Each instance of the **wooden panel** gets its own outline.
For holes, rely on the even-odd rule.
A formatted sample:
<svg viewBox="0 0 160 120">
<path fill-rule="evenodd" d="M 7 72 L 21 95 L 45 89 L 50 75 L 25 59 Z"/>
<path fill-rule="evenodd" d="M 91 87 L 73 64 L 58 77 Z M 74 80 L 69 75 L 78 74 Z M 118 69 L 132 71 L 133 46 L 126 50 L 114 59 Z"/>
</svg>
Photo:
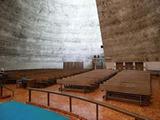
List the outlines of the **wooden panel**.
<svg viewBox="0 0 160 120">
<path fill-rule="evenodd" d="M 135 62 L 135 69 L 138 70 L 143 70 L 144 69 L 143 62 Z"/>
<path fill-rule="evenodd" d="M 116 69 L 119 70 L 123 70 L 123 62 L 116 62 Z"/>
<path fill-rule="evenodd" d="M 77 69 L 83 69 L 83 62 L 64 62 L 63 65 L 63 69 L 67 69 L 71 70 L 74 69 L 72 70 Z"/>
<path fill-rule="evenodd" d="M 125 62 L 125 69 L 128 70 L 133 70 L 134 66 L 133 67 L 133 62 Z"/>
</svg>

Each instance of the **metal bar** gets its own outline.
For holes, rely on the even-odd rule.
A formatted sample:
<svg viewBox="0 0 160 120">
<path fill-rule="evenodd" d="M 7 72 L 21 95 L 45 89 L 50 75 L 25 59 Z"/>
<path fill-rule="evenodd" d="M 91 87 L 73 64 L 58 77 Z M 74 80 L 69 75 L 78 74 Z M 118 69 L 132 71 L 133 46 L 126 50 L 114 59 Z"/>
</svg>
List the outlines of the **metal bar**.
<svg viewBox="0 0 160 120">
<path fill-rule="evenodd" d="M 12 91 L 12 98 L 14 98 L 14 91 Z"/>
<path fill-rule="evenodd" d="M 99 107 L 97 103 L 96 105 L 96 120 L 100 119 L 99 118 Z"/>
<path fill-rule="evenodd" d="M 0 95 L 2 98 L 3 94 L 3 87 L 1 85 L 0 90 Z"/>
<path fill-rule="evenodd" d="M 31 91 L 33 90 L 29 89 L 29 102 L 31 102 Z"/>
<path fill-rule="evenodd" d="M 50 93 L 48 91 L 47 96 L 47 105 L 50 106 Z"/>
<path fill-rule="evenodd" d="M 69 102 L 70 112 L 72 112 L 72 97 L 69 97 Z"/>
</svg>

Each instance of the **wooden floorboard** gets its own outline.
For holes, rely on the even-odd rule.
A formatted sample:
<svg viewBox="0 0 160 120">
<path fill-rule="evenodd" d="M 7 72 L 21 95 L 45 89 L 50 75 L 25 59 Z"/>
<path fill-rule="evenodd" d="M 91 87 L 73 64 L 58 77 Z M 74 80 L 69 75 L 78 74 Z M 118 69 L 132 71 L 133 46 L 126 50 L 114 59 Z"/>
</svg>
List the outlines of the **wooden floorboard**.
<svg viewBox="0 0 160 120">
<path fill-rule="evenodd" d="M 151 81 L 152 89 L 152 95 L 151 104 L 148 106 L 139 106 L 139 105 L 126 102 L 123 102 L 115 100 L 107 100 L 102 99 L 102 97 L 105 93 L 100 90 L 102 89 L 98 89 L 93 92 L 89 93 L 83 93 L 67 91 L 66 91 L 62 93 L 67 93 L 79 96 L 88 97 L 92 99 L 98 100 L 103 102 L 106 103 L 112 104 L 118 107 L 128 110 L 128 111 L 138 113 L 138 114 L 146 116 L 154 120 L 160 120 L 160 95 L 160 77 L 153 76 Z M 82 102 L 78 100 L 74 99 L 73 102 L 73 112 L 88 119 L 89 120 L 94 120 L 95 118 L 95 105 L 90 105 L 92 104 Z M 111 110 L 100 107 L 100 112 L 99 114 L 100 120 L 133 120 L 133 118 L 131 118 L 122 114 L 120 114 Z M 60 109 L 64 110 L 68 110 L 68 99 L 65 98 L 67 97 L 61 97 L 57 95 L 50 96 L 51 98 L 51 107 Z M 14 89 L 15 93 L 14 101 L 15 100 L 21 102 L 26 102 L 28 99 L 28 92 L 26 89 L 22 88 L 17 88 L 16 85 L 7 85 L 7 87 Z M 47 105 L 47 95 L 42 93 L 34 93 L 33 91 L 33 102 L 39 104 Z M 56 91 L 58 91 L 59 85 L 53 85 L 45 89 L 47 90 Z M 5 101 L 9 99 L 0 99 L 0 102 L 4 102 Z M 6 90 L 4 95 L 9 93 Z"/>
</svg>

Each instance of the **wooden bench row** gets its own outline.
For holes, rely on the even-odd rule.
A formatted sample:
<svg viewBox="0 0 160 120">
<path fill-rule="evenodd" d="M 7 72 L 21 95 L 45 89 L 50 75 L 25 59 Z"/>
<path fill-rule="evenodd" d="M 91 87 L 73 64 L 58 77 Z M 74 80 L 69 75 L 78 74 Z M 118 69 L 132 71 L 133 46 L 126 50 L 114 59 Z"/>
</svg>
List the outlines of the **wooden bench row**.
<svg viewBox="0 0 160 120">
<path fill-rule="evenodd" d="M 148 105 L 150 102 L 151 90 L 151 86 L 150 73 L 146 71 L 127 70 L 126 70 L 120 72 L 109 80 L 103 83 L 100 87 L 101 89 L 106 91 L 106 93 L 104 97 L 106 99 L 113 99 L 125 101 L 129 101 L 138 103 L 141 105 Z"/>
<path fill-rule="evenodd" d="M 57 80 L 57 83 L 61 85 L 60 91 L 61 90 L 78 90 L 86 92 L 94 90 L 99 86 L 99 84 L 108 79 L 117 73 L 117 71 L 102 69 L 96 69 L 98 70 L 94 70 L 84 73 L 73 76 L 72 76 L 65 78 Z"/>
<path fill-rule="evenodd" d="M 55 69 L 47 69 L 49 70 L 42 69 L 38 69 L 36 70 L 23 70 L 9 71 L 5 72 L 8 74 L 7 81 L 9 81 L 11 83 L 15 83 L 16 81 L 21 79 L 25 77 L 26 78 L 28 78 L 28 81 L 26 86 L 33 87 L 41 88 L 42 87 L 46 87 L 55 83 L 56 83 L 56 80 L 62 78 L 67 77 L 69 76 L 79 74 L 87 71 L 89 70 L 81 70 L 83 69 L 77 70 L 79 69 L 75 70 L 71 70 Z"/>
</svg>

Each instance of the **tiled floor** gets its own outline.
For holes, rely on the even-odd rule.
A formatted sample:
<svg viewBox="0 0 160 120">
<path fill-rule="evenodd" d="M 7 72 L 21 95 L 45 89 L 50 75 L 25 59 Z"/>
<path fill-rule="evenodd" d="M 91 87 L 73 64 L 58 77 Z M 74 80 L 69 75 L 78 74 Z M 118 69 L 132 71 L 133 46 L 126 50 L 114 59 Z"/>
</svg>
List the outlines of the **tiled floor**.
<svg viewBox="0 0 160 120">
<path fill-rule="evenodd" d="M 146 116 L 154 120 L 160 120 L 160 77 L 152 77 L 152 102 L 150 106 L 144 106 L 142 107 L 138 105 L 130 103 L 121 102 L 117 101 L 109 100 L 106 101 L 102 99 L 102 96 L 105 94 L 99 90 L 99 89 L 94 92 L 90 93 L 66 92 L 64 93 L 75 94 L 73 95 L 88 97 L 97 100 L 102 101 L 106 103 L 112 104 L 121 108 L 125 109 L 129 111 L 138 113 L 138 114 Z M 73 99 L 73 112 L 78 114 L 90 120 L 95 120 L 95 108 L 96 108 L 94 104 L 84 102 L 79 100 Z M 104 108 L 100 107 L 100 112 L 99 116 L 100 120 L 132 120 L 134 119 L 127 116 L 111 110 Z M 68 105 L 69 105 L 67 97 L 64 97 L 56 95 L 51 95 L 51 106 L 55 108 L 66 110 L 68 110 L 69 109 Z M 9 87 L 14 89 L 15 91 L 15 97 L 14 99 L 18 101 L 24 102 L 28 100 L 28 91 L 24 89 L 20 88 L 16 88 L 16 86 L 14 85 L 9 85 Z M 32 102 L 34 102 L 45 105 L 47 104 L 47 95 L 43 93 L 38 93 L 33 92 L 32 97 Z M 47 89 L 53 91 L 58 91 L 59 86 L 58 85 L 54 85 L 52 86 L 45 89 Z"/>
</svg>

